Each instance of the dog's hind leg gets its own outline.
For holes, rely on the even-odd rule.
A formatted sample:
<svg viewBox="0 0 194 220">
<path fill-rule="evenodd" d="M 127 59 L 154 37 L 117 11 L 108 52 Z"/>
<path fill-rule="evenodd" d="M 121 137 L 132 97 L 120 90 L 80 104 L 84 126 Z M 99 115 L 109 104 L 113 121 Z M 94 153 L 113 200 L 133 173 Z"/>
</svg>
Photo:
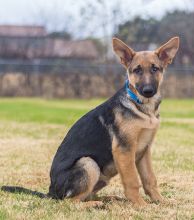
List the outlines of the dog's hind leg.
<svg viewBox="0 0 194 220">
<path fill-rule="evenodd" d="M 99 179 L 100 175 L 100 169 L 96 162 L 91 158 L 89 157 L 81 157 L 72 168 L 67 171 L 61 172 L 57 177 L 55 182 L 50 188 L 50 194 L 55 196 L 52 196 L 58 199 L 68 198 L 72 198 L 74 200 L 83 201 L 90 195 Z"/>
<path fill-rule="evenodd" d="M 99 180 L 100 174 L 100 169 L 96 162 L 92 159 L 89 157 L 82 157 L 76 164 L 76 166 L 81 167 L 85 170 L 86 173 L 85 174 L 81 180 L 81 186 L 82 184 L 85 186 L 86 190 L 81 192 L 80 194 L 79 194 L 72 198 L 74 199 L 84 201 L 92 192 L 95 186 Z"/>
</svg>

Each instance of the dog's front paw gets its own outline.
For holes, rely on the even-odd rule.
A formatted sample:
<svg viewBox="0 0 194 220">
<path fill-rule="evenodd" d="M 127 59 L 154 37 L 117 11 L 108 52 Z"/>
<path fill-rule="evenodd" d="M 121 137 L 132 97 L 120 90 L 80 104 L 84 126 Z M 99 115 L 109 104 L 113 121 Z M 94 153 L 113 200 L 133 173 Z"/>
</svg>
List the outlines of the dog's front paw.
<svg viewBox="0 0 194 220">
<path fill-rule="evenodd" d="M 165 200 L 159 192 L 155 192 L 151 194 L 150 197 L 152 202 L 157 204 L 160 203 L 164 203 L 165 201 Z"/>
<path fill-rule="evenodd" d="M 133 207 L 136 208 L 141 208 L 146 206 L 147 204 L 143 198 L 139 197 L 138 198 L 132 201 Z"/>
</svg>

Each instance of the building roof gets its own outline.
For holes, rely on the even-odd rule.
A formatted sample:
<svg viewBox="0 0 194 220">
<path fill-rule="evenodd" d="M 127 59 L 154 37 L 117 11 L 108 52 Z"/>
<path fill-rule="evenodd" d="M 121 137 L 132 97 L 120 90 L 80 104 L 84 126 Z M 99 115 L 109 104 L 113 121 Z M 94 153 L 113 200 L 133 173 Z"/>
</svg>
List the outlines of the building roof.
<svg viewBox="0 0 194 220">
<path fill-rule="evenodd" d="M 75 57 L 80 58 L 78 57 L 89 58 L 94 58 L 98 57 L 98 52 L 94 44 L 91 40 L 74 41 L 70 41 L 59 39 L 55 39 L 53 42 L 53 50 L 50 54 L 54 56 L 65 57 Z"/>
<path fill-rule="evenodd" d="M 28 26 L 6 25 L 0 25 L 0 58 L 26 58 L 30 59 L 37 58 L 80 58 L 93 59 L 98 57 L 98 51 L 93 41 L 89 40 L 84 40 L 74 41 L 66 40 L 62 38 L 52 37 L 49 36 L 44 26 Z"/>
<path fill-rule="evenodd" d="M 25 25 L 27 26 L 11 25 L 0 25 L 0 36 L 15 37 L 37 37 L 46 36 L 47 34 L 47 33 L 46 29 L 42 26 L 33 26 Z"/>
<path fill-rule="evenodd" d="M 75 58 L 94 59 L 98 59 L 99 55 L 98 51 L 94 43 L 90 40 L 73 41 L 65 40 L 60 38 L 40 37 L 24 37 L 0 37 L 0 58 L 25 58 L 29 59 L 42 58 Z"/>
</svg>

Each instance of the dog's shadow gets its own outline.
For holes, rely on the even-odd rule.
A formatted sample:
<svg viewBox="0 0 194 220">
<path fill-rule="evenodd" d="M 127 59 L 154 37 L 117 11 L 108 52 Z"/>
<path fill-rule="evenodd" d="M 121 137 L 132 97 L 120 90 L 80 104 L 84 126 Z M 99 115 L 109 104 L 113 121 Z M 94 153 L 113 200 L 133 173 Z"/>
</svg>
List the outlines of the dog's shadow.
<svg viewBox="0 0 194 220">
<path fill-rule="evenodd" d="M 107 209 L 109 205 L 113 203 L 117 202 L 121 203 L 120 202 L 124 203 L 122 202 L 128 202 L 128 200 L 124 198 L 119 197 L 114 195 L 112 196 L 103 196 L 93 195 L 92 197 L 88 198 L 89 199 L 83 202 L 79 203 L 79 208 L 84 209 L 92 208 L 99 209 Z"/>
<path fill-rule="evenodd" d="M 129 201 L 125 198 L 124 198 L 114 195 L 110 196 L 97 196 L 97 200 L 101 201 L 105 203 L 111 203 L 116 201 L 117 202 L 125 202 Z"/>
<path fill-rule="evenodd" d="M 125 198 L 120 197 L 115 195 L 110 196 L 94 195 L 84 202 L 81 202 L 80 205 L 83 208 L 90 208 L 105 209 L 108 204 L 111 204 L 115 202 L 127 202 L 129 201 Z M 17 186 L 1 186 L 0 190 L 6 192 L 17 194 L 23 193 L 22 194 L 37 196 L 37 197 L 46 199 L 47 198 L 49 199 L 50 197 L 46 194 L 36 191 Z M 59 200 L 54 199 L 57 201 Z"/>
<path fill-rule="evenodd" d="M 88 199 L 87 201 L 83 202 L 83 207 L 88 208 L 95 208 L 104 209 L 108 207 L 106 206 L 116 202 L 117 203 L 124 203 L 129 201 L 125 198 L 120 197 L 115 195 L 107 196 L 98 195 L 94 195 L 89 198 Z"/>
</svg>

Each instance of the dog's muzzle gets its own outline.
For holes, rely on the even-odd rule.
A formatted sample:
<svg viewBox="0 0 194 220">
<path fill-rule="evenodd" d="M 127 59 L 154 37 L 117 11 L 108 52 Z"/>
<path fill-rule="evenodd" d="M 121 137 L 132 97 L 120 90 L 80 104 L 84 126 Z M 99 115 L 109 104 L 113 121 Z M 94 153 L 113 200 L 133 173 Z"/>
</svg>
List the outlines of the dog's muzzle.
<svg viewBox="0 0 194 220">
<path fill-rule="evenodd" d="M 152 97 L 156 94 L 157 90 L 153 85 L 149 84 L 148 85 L 144 85 L 140 90 L 141 95 L 147 98 L 151 98 Z"/>
</svg>

